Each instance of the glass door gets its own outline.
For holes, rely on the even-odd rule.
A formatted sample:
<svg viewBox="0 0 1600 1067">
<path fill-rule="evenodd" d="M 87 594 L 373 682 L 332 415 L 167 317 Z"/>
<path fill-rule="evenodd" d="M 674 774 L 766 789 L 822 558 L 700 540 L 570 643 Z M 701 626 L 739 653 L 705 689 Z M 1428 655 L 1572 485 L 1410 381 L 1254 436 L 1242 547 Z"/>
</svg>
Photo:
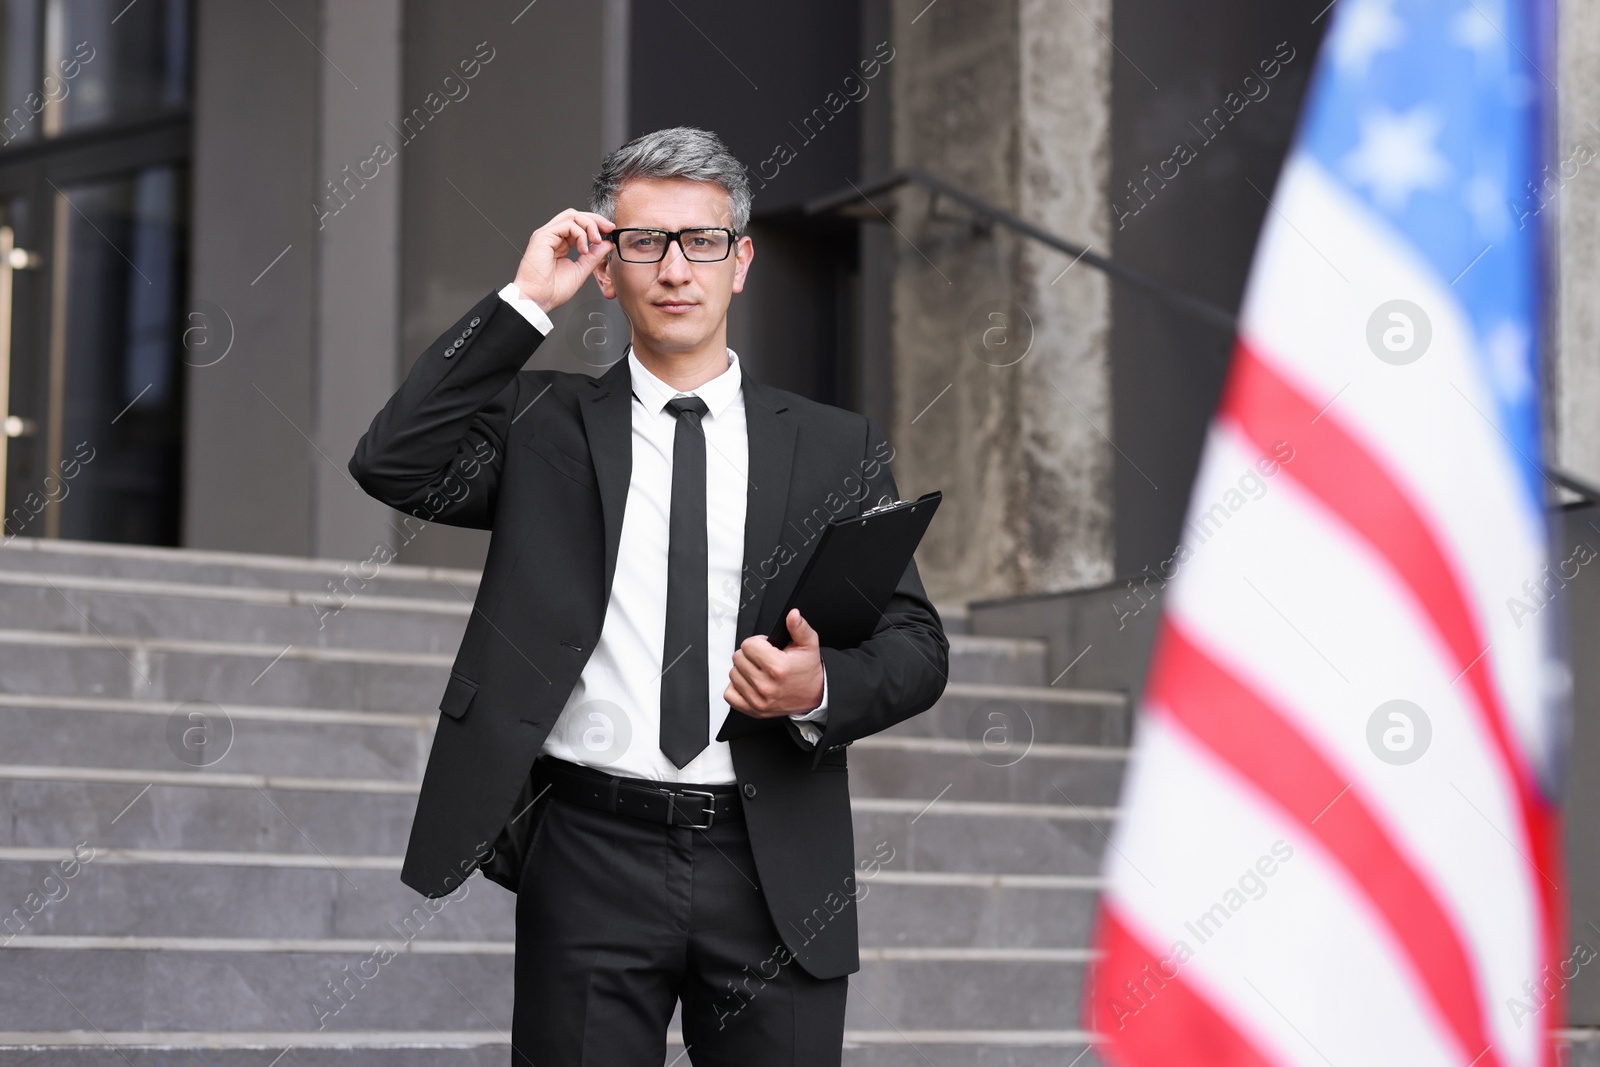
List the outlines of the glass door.
<svg viewBox="0 0 1600 1067">
<path fill-rule="evenodd" d="M 87 0 L 0 0 L 0 80 L 6 95 L 0 115 L 0 467 L 4 535 L 173 545 L 180 540 L 183 421 L 182 307 L 187 282 L 189 10 L 185 0 L 147 0 L 135 6 Z"/>
</svg>

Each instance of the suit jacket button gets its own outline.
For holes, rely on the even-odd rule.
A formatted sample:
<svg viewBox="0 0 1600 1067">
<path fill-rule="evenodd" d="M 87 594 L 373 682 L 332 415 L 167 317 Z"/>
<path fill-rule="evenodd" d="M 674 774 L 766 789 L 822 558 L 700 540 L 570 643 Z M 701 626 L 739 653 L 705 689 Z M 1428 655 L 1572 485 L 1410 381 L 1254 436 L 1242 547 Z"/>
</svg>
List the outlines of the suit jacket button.
<svg viewBox="0 0 1600 1067">
<path fill-rule="evenodd" d="M 473 331 L 473 327 L 469 326 L 463 330 L 461 336 L 463 339 L 471 335 Z"/>
<path fill-rule="evenodd" d="M 479 317 L 475 317 L 470 320 L 469 327 L 477 327 L 481 321 Z"/>
<path fill-rule="evenodd" d="M 755 785 L 751 783 L 746 783 L 743 787 L 743 792 L 746 798 L 753 799 L 757 793 L 757 789 Z"/>
</svg>

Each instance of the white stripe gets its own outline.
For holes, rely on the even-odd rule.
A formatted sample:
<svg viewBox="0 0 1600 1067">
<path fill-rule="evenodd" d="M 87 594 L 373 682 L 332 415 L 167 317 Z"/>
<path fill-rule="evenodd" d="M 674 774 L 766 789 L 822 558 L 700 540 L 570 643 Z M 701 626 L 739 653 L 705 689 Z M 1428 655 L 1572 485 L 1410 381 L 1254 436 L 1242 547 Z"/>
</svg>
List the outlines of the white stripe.
<svg viewBox="0 0 1600 1067">
<path fill-rule="evenodd" d="M 945 686 L 944 695 L 948 697 L 960 697 L 1098 706 L 1112 708 L 1127 707 L 1129 697 L 1125 692 L 1110 690 L 1076 689 L 977 683 L 950 682 Z"/>
<path fill-rule="evenodd" d="M 343 596 L 301 590 L 266 587 L 249 587 L 169 581 L 153 579 L 133 579 L 73 574 L 54 574 L 0 570 L 0 586 L 35 587 L 119 595 L 214 600 L 275 607 L 310 606 L 343 609 L 381 610 L 466 617 L 472 613 L 471 599 L 448 600 L 433 598 L 382 596 L 370 593 L 350 592 Z"/>
<path fill-rule="evenodd" d="M 96 845 L 90 861 L 95 864 L 229 866 L 331 870 L 345 869 L 402 870 L 403 856 L 339 855 L 325 857 L 314 853 L 295 853 L 113 848 Z M 1096 892 L 1105 884 L 1099 876 L 1050 875 L 976 872 L 896 871 L 881 869 L 873 877 L 861 876 L 862 884 L 914 887 L 952 887 L 991 890 L 1015 890 Z M 0 846 L 0 862 L 55 862 L 73 856 L 71 847 Z"/>
<path fill-rule="evenodd" d="M 972 962 L 1081 964 L 1099 958 L 1099 953 L 1092 949 L 1080 947 L 1050 948 L 941 946 L 935 947 L 864 947 L 858 949 L 863 962 L 889 963 L 894 962 L 937 962 L 960 963 Z"/>
<path fill-rule="evenodd" d="M 966 887 L 992 889 L 1059 890 L 1070 891 L 1097 891 L 1104 887 L 1104 879 L 1099 876 L 1044 875 L 965 872 L 893 871 L 882 869 L 870 878 L 864 875 L 860 879 L 861 883 L 914 886 Z"/>
<path fill-rule="evenodd" d="M 1165 959 L 1181 941 L 1193 955 L 1176 972 L 1274 1063 L 1283 1067 L 1386 1064 L 1414 1067 L 1462 1067 L 1479 1049 L 1463 1057 L 1429 1004 L 1419 999 L 1414 976 L 1351 884 L 1315 841 L 1261 803 L 1258 795 L 1165 717 L 1157 714 L 1143 720 L 1140 751 L 1130 772 L 1125 803 L 1133 816 L 1119 829 L 1106 865 L 1111 894 L 1134 934 Z M 1142 1023 L 1137 1012 L 1122 1022 L 1128 1029 Z"/>
<path fill-rule="evenodd" d="M 1546 612 L 1518 627 L 1506 605 L 1546 563 L 1539 515 L 1531 510 L 1505 440 L 1483 417 L 1495 418 L 1493 403 L 1472 355 L 1472 329 L 1454 292 L 1392 227 L 1330 180 L 1314 161 L 1297 152 L 1286 165 L 1275 203 L 1294 228 L 1269 213 L 1243 306 L 1240 333 L 1317 404 L 1344 389 L 1328 413 L 1379 458 L 1431 526 L 1469 590 L 1469 607 L 1492 650 L 1487 657 L 1519 738 L 1538 752 L 1548 743 L 1548 728 L 1540 702 L 1544 646 L 1539 634 L 1555 621 Z M 1400 297 L 1422 306 L 1432 325 L 1432 345 L 1415 363 L 1399 367 L 1382 362 L 1366 346 L 1367 321 L 1378 306 Z M 1329 275 L 1325 255 L 1351 279 L 1348 285 Z"/>
<path fill-rule="evenodd" d="M 88 767 L 62 767 L 0 764 L 0 780 L 17 780 L 110 783 L 147 783 L 176 786 L 414 795 L 420 790 L 420 782 L 264 775 L 243 773 L 198 771 L 190 772 Z M 931 804 L 925 799 L 877 798 L 851 798 L 852 809 L 857 812 L 1005 818 L 1038 818 L 1058 820 L 1111 822 L 1116 818 L 1116 809 L 1102 806 L 1073 806 L 1000 802 L 941 800 Z"/>
<path fill-rule="evenodd" d="M 253 643 L 92 634 L 79 634 L 10 629 L 0 630 L 0 645 L 69 649 L 104 649 L 110 647 L 122 652 L 137 651 L 274 659 L 279 657 L 307 661 L 448 668 L 454 663 L 455 655 L 415 652 L 291 645 L 287 650 L 281 645 Z"/>
<path fill-rule="evenodd" d="M 365 869 L 398 871 L 402 869 L 403 856 L 347 855 L 328 856 L 312 853 L 293 853 L 113 848 L 93 845 L 92 856 L 83 862 L 96 864 L 129 864 L 227 866 L 337 870 Z M 55 862 L 75 856 L 72 849 L 22 846 L 0 846 L 0 862 Z"/>
<path fill-rule="evenodd" d="M 897 751 L 937 755 L 952 755 L 970 758 L 976 755 L 974 742 L 964 739 L 879 734 L 854 740 L 851 751 Z M 1098 762 L 1113 762 L 1127 760 L 1129 749 L 1118 747 L 1035 742 L 1024 749 L 1028 759 L 1063 760 L 1078 760 Z"/>
<path fill-rule="evenodd" d="M 252 570 L 324 575 L 341 575 L 361 566 L 365 561 L 347 561 L 216 550 L 177 548 L 39 538 L 21 536 L 0 540 L 0 549 L 16 552 L 31 552 L 39 555 L 99 559 L 133 559 L 173 564 L 226 566 Z M 481 571 L 391 563 L 382 568 L 381 575 L 386 579 L 464 584 L 475 587 L 480 581 Z"/>
<path fill-rule="evenodd" d="M 1112 807 L 945 800 L 939 800 L 935 803 L 919 799 L 877 798 L 851 798 L 852 809 L 859 812 L 940 815 L 1009 818 L 1037 818 L 1070 821 L 1110 822 L 1117 818 L 1117 809 Z"/>
<path fill-rule="evenodd" d="M 387 937 L 329 939 L 299 938 L 219 937 L 116 935 L 16 935 L 0 940 L 0 949 L 70 951 L 153 951 L 195 953 L 234 952 L 253 953 L 358 954 L 385 948 L 397 954 L 428 955 L 515 955 L 515 941 L 399 940 Z M 1082 964 L 1098 957 L 1096 951 L 1086 948 L 1036 948 L 945 946 L 923 947 L 862 947 L 858 950 L 863 963 L 926 962 L 967 963 L 1047 963 Z"/>
<path fill-rule="evenodd" d="M 280 1050 L 287 1048 L 467 1048 L 509 1045 L 509 1032 L 498 1030 L 435 1031 L 421 1030 L 223 1031 L 107 1031 L 75 1030 L 67 1031 L 0 1031 L 0 1049 L 98 1047 L 158 1049 L 247 1049 Z M 870 1046 L 1078 1047 L 1090 1043 L 1096 1036 L 1080 1030 L 924 1030 L 895 1028 L 891 1030 L 845 1030 L 845 1047 Z M 682 1031 L 667 1030 L 668 1045 L 682 1045 Z"/>
<path fill-rule="evenodd" d="M 126 935 L 16 935 L 0 942 L 0 950 L 113 951 L 152 951 L 198 953 L 233 952 L 252 953 L 365 954 L 383 947 L 396 954 L 425 955 L 514 955 L 514 941 L 397 940 L 389 937 L 326 939 L 304 938 L 156 936 Z"/>
<path fill-rule="evenodd" d="M 406 728 L 431 730 L 438 718 L 437 711 L 423 714 L 268 706 L 220 703 L 212 705 L 231 719 L 263 721 Z M 0 693 L 0 708 L 120 713 L 169 716 L 182 705 L 173 701 L 153 701 L 102 697 L 15 693 Z"/>
<path fill-rule="evenodd" d="M 149 784 L 202 787 L 412 795 L 418 793 L 421 783 L 389 780 L 285 776 L 229 772 L 193 771 L 165 771 L 131 768 L 64 767 L 7 764 L 0 766 L 0 780 L 8 780 Z"/>
<path fill-rule="evenodd" d="M 1464 684 L 1427 622 L 1386 565 L 1281 473 L 1263 498 L 1246 506 L 1200 550 L 1172 590 L 1166 609 L 1187 637 L 1280 710 L 1376 816 L 1438 899 L 1476 965 L 1487 1004 L 1501 1005 L 1537 974 L 1541 942 L 1537 920 L 1538 876 L 1510 842 L 1522 842 L 1513 783 L 1507 780 Z M 1432 739 L 1423 757 L 1400 767 L 1382 761 L 1369 747 L 1366 723 L 1380 705 L 1397 697 L 1417 703 L 1432 724 Z M 1213 431 L 1195 495 L 1209 500 L 1250 457 L 1246 443 L 1224 428 Z M 1517 1043 L 1512 1014 L 1498 1010 L 1491 1019 L 1502 1043 Z M 1327 656 L 1350 680 L 1343 682 L 1321 656 Z"/>
</svg>

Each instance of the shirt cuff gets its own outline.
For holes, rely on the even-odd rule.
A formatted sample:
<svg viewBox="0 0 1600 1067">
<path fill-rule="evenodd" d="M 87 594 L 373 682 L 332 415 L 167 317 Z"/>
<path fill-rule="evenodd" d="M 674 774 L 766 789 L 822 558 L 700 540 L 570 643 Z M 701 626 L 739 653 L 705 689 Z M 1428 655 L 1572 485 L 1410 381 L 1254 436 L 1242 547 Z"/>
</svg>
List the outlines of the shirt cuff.
<svg viewBox="0 0 1600 1067">
<path fill-rule="evenodd" d="M 513 281 L 497 292 L 501 299 L 515 309 L 533 326 L 546 336 L 553 330 L 553 324 L 543 309 L 534 301 L 526 297 Z"/>
<path fill-rule="evenodd" d="M 825 667 L 823 673 L 823 690 L 821 701 L 817 707 L 807 712 L 794 714 L 789 717 L 797 722 L 814 722 L 820 725 L 825 724 L 827 716 L 828 704 L 828 690 Z"/>
</svg>

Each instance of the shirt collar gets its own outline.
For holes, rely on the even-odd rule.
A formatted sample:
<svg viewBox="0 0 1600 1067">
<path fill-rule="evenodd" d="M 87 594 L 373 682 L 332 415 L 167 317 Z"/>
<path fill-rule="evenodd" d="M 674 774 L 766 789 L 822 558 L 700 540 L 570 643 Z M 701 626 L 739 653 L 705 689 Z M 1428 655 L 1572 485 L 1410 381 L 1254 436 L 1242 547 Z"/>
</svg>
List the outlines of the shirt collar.
<svg viewBox="0 0 1600 1067">
<path fill-rule="evenodd" d="M 694 395 L 704 401 L 709 415 L 715 419 L 741 393 L 741 369 L 737 355 L 731 348 L 727 349 L 728 367 L 722 373 L 693 390 L 683 393 L 662 381 L 642 365 L 630 346 L 627 354 L 632 391 L 652 416 L 659 415 L 670 399 L 682 395 Z"/>
</svg>

